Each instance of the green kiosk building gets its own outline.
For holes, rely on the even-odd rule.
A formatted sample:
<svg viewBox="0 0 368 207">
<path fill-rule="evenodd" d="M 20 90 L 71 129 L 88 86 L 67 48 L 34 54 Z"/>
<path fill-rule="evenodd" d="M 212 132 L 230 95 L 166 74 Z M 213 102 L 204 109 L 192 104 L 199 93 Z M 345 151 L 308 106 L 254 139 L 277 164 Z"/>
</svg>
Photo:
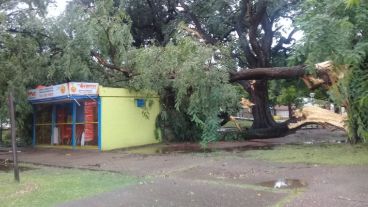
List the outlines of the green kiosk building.
<svg viewBox="0 0 368 207">
<path fill-rule="evenodd" d="M 33 146 L 46 146 L 91 149 L 97 149 L 101 151 L 151 144 L 160 142 L 160 129 L 156 128 L 156 119 L 160 111 L 159 98 L 157 95 L 132 91 L 122 88 L 110 88 L 101 86 L 97 83 L 75 82 L 71 82 L 62 84 L 50 86 L 40 86 L 35 89 L 28 90 L 28 99 L 33 107 Z"/>
</svg>

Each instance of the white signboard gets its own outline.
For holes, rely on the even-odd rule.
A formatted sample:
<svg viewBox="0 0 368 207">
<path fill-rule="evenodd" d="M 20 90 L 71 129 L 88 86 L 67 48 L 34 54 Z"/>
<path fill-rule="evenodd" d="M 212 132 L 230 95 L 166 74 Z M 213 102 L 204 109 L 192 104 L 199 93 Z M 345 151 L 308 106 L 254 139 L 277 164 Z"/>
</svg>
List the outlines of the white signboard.
<svg viewBox="0 0 368 207">
<path fill-rule="evenodd" d="M 28 90 L 27 95 L 28 96 L 28 100 L 36 100 L 38 96 L 38 90 L 36 89 L 30 89 L 32 90 Z"/>
<path fill-rule="evenodd" d="M 69 85 L 69 93 L 71 96 L 76 95 L 98 95 L 98 90 L 99 84 L 97 83 L 78 82 L 70 82 Z"/>
<path fill-rule="evenodd" d="M 66 83 L 58 85 L 44 87 L 40 87 L 35 89 L 28 90 L 28 100 L 33 101 L 53 98 L 75 96 L 81 96 L 86 95 L 91 96 L 98 95 L 98 88 L 99 84 L 97 83 L 75 82 L 69 82 L 71 83 Z"/>
<path fill-rule="evenodd" d="M 69 95 L 68 90 L 68 86 L 65 82 L 65 84 L 56 85 L 52 86 L 42 87 L 35 89 L 28 90 L 28 100 L 36 100 L 52 98 L 60 97 Z"/>
</svg>

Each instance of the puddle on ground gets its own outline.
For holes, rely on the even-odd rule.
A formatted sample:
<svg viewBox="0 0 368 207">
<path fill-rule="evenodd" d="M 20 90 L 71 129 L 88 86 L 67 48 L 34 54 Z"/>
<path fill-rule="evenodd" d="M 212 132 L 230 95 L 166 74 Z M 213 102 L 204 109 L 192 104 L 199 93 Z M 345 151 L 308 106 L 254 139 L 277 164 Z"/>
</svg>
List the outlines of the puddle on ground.
<svg viewBox="0 0 368 207">
<path fill-rule="evenodd" d="M 146 155 L 161 154 L 182 153 L 207 153 L 219 151 L 234 152 L 234 153 L 246 151 L 251 150 L 269 150 L 273 149 L 273 146 L 269 145 L 265 146 L 243 146 L 239 147 L 239 146 L 220 148 L 202 148 L 198 145 L 188 145 L 182 144 L 184 145 L 157 145 L 142 147 L 135 148 L 124 150 L 127 152 L 131 154 L 141 154 Z"/>
<path fill-rule="evenodd" d="M 12 172 L 13 170 L 13 165 L 12 161 L 1 159 L 0 160 L 0 173 L 3 172 L 7 173 L 8 172 Z M 19 170 L 21 171 L 25 171 L 32 170 L 36 169 L 36 168 L 21 166 L 19 166 Z"/>
<path fill-rule="evenodd" d="M 307 186 L 307 182 L 297 179 L 280 179 L 279 180 L 267 181 L 256 184 L 264 187 L 274 188 L 277 189 L 290 189 L 303 188 Z"/>
</svg>

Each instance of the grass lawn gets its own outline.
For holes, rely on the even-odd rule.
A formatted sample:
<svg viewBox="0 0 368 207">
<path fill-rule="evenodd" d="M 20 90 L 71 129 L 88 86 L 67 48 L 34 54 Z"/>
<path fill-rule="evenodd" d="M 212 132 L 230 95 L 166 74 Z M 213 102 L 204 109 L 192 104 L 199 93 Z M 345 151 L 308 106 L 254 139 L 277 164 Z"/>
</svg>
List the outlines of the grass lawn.
<svg viewBox="0 0 368 207">
<path fill-rule="evenodd" d="M 272 150 L 254 150 L 245 152 L 245 156 L 252 157 L 258 159 L 268 160 L 277 162 L 294 163 L 322 164 L 337 165 L 368 165 L 368 145 L 361 145 L 339 144 L 324 144 L 322 145 L 288 145 L 277 147 Z"/>
<path fill-rule="evenodd" d="M 21 181 L 18 185 L 14 180 L 12 171 L 7 173 L 0 171 L 0 206 L 4 207 L 9 206 L 26 206 L 28 207 L 35 206 L 39 207 L 44 206 L 50 206 L 67 201 L 78 199 L 118 188 L 137 183 L 138 179 L 134 177 L 131 177 L 116 173 L 97 171 L 80 170 L 45 167 L 26 165 L 29 167 L 34 167 L 38 169 L 21 172 L 20 177 Z"/>
<path fill-rule="evenodd" d="M 243 128 L 249 128 L 251 127 L 253 122 L 249 120 L 236 120 L 236 121 L 242 129 Z M 226 123 L 223 127 L 235 128 L 236 126 L 234 122 L 232 121 L 230 121 Z"/>
</svg>

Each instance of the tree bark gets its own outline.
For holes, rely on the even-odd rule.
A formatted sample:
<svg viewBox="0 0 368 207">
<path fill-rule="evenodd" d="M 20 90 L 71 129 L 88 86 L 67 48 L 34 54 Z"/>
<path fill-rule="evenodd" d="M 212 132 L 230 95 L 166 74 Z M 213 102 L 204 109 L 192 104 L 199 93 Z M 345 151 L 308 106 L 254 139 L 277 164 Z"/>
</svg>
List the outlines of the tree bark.
<svg viewBox="0 0 368 207">
<path fill-rule="evenodd" d="M 301 66 L 289 67 L 282 67 L 264 68 L 260 68 L 246 69 L 236 72 L 234 72 L 230 73 L 230 82 L 235 82 L 241 80 L 268 80 L 273 79 L 271 80 L 280 79 L 287 79 L 303 77 L 307 73 L 306 69 L 304 65 L 299 65 Z"/>
<path fill-rule="evenodd" d="M 292 104 L 290 103 L 288 103 L 288 111 L 289 119 L 292 119 L 293 115 L 292 114 Z"/>
<path fill-rule="evenodd" d="M 250 94 L 252 98 L 252 102 L 255 104 L 252 108 L 252 112 L 254 120 L 253 122 L 252 129 L 271 128 L 276 126 L 277 124 L 274 120 L 271 113 L 268 103 L 268 92 L 267 81 L 263 80 L 259 80 L 261 81 L 255 81 L 251 86 Z"/>
</svg>

